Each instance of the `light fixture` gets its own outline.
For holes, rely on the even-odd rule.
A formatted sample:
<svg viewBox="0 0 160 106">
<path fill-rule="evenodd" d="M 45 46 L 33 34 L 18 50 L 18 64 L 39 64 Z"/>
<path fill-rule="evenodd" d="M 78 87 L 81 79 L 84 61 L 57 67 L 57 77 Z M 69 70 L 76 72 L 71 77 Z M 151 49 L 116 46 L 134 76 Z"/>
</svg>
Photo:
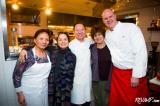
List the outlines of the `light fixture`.
<svg viewBox="0 0 160 106">
<path fill-rule="evenodd" d="M 127 0 L 128 3 L 132 1 L 131 0 Z"/>
<path fill-rule="evenodd" d="M 13 3 L 12 5 L 12 9 L 17 10 L 19 9 L 19 7 L 17 3 Z"/>
<path fill-rule="evenodd" d="M 51 8 L 46 8 L 45 12 L 46 14 L 47 15 L 51 15 L 52 11 Z"/>
</svg>

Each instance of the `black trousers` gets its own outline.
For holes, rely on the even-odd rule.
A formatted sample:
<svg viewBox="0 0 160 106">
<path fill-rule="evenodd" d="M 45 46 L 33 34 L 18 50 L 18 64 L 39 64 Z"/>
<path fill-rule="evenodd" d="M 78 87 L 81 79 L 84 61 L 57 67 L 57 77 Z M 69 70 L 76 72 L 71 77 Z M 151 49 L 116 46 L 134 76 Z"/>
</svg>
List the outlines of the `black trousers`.
<svg viewBox="0 0 160 106">
<path fill-rule="evenodd" d="M 90 106 L 90 102 L 86 102 L 86 103 L 79 105 L 75 104 L 71 104 L 71 106 Z"/>
</svg>

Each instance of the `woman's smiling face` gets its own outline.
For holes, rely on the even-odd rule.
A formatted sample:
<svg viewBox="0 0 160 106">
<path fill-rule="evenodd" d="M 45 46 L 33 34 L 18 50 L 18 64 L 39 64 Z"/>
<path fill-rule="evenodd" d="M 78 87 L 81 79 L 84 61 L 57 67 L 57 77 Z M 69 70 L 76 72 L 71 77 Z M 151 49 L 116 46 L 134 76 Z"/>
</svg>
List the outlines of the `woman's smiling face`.
<svg viewBox="0 0 160 106">
<path fill-rule="evenodd" d="M 69 40 L 66 34 L 60 34 L 58 37 L 58 46 L 63 49 L 68 47 L 69 43 Z"/>
</svg>

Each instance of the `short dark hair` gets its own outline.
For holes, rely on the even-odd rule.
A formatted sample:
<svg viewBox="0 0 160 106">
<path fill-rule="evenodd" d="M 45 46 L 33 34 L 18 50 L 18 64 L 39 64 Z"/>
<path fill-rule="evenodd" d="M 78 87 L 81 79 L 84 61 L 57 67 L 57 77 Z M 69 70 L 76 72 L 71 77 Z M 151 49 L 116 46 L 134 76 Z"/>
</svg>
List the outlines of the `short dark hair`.
<svg viewBox="0 0 160 106">
<path fill-rule="evenodd" d="M 50 40 L 50 38 L 53 34 L 53 32 L 51 30 L 47 29 L 40 29 L 36 31 L 34 37 L 35 38 L 37 38 L 39 34 L 44 33 L 44 32 L 48 34 L 49 38 Z"/>
<path fill-rule="evenodd" d="M 102 37 L 105 37 L 105 31 L 106 31 L 104 27 L 103 26 L 95 25 L 91 28 L 91 37 L 93 40 L 96 33 L 100 33 L 104 36 Z"/>
<path fill-rule="evenodd" d="M 69 41 L 70 41 L 69 36 L 70 35 L 66 32 L 60 32 L 58 33 L 57 42 L 60 34 L 65 34 L 67 36 L 68 40 Z"/>
</svg>

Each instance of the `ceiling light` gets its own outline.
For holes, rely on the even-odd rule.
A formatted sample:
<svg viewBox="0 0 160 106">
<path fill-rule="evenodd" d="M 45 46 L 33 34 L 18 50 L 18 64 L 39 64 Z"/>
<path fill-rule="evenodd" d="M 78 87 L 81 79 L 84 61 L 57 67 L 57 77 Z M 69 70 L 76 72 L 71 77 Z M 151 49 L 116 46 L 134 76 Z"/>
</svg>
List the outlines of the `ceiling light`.
<svg viewBox="0 0 160 106">
<path fill-rule="evenodd" d="M 51 15 L 52 12 L 50 8 L 47 8 L 45 11 L 46 15 Z"/>
<path fill-rule="evenodd" d="M 132 1 L 131 0 L 127 0 L 128 3 Z"/>
<path fill-rule="evenodd" d="M 15 10 L 18 10 L 19 9 L 19 5 L 18 7 L 17 3 L 13 3 L 15 4 L 12 4 L 12 8 Z"/>
</svg>

